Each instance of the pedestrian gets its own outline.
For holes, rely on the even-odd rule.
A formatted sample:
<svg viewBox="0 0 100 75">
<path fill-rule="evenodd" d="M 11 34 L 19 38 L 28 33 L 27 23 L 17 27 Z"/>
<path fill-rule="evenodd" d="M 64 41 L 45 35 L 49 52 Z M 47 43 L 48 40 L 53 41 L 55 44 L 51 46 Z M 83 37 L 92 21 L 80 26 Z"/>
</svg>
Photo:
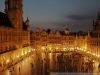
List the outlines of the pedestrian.
<svg viewBox="0 0 100 75">
<path fill-rule="evenodd" d="M 13 70 L 14 72 L 14 68 L 13 66 Z"/>
<path fill-rule="evenodd" d="M 19 68 L 19 73 L 20 71 L 20 66 Z"/>
<path fill-rule="evenodd" d="M 98 68 L 99 74 L 100 72 L 100 65 L 99 63 Z"/>
</svg>

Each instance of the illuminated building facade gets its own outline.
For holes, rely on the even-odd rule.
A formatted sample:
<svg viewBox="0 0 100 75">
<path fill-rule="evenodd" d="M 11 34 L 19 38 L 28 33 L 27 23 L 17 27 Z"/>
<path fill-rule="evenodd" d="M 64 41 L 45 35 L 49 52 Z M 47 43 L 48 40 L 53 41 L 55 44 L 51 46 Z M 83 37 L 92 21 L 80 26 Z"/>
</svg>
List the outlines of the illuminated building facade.
<svg viewBox="0 0 100 75">
<path fill-rule="evenodd" d="M 71 32 L 67 27 L 64 31 L 60 31 L 52 32 L 51 30 L 47 31 L 49 30 L 41 30 L 41 29 L 37 27 L 32 33 L 31 31 L 31 45 L 34 47 L 42 49 L 44 48 L 42 47 L 46 48 L 53 50 L 64 50 L 68 49 L 73 50 L 78 49 L 76 50 L 86 51 L 86 53 L 89 53 L 98 57 L 100 57 L 100 16 L 99 13 L 95 23 L 93 25 L 93 30 L 88 32 L 81 32 L 83 31 L 75 32 Z"/>
<path fill-rule="evenodd" d="M 23 13 L 22 4 L 22 0 L 5 0 L 5 13 L 1 12 L 0 13 L 0 64 L 1 66 L 5 65 L 9 60 L 9 62 L 15 60 L 16 58 L 21 56 L 21 53 L 23 56 L 24 51 L 27 51 L 23 48 L 31 46 L 30 45 L 30 28 L 29 21 L 28 17 L 27 19 L 24 23 L 23 18 Z"/>
<path fill-rule="evenodd" d="M 58 47 L 62 47 L 62 48 L 66 47 L 70 48 L 79 47 L 85 47 L 87 40 L 86 40 L 88 35 L 86 34 L 88 33 L 82 32 L 76 32 L 78 33 L 68 31 L 65 29 L 65 31 L 61 31 L 53 32 L 48 33 L 46 30 L 42 31 L 38 28 L 37 27 L 35 31 L 31 33 L 31 45 L 35 47 L 36 46 L 51 46 L 56 48 L 56 45 Z M 67 31 L 68 33 L 65 32 Z"/>
<path fill-rule="evenodd" d="M 73 72 L 87 72 L 89 73 L 96 72 L 96 70 L 98 67 L 100 63 L 100 58 L 99 60 L 100 56 L 100 29 L 98 28 L 100 25 L 99 26 L 97 22 L 100 22 L 100 19 L 97 19 L 100 18 L 100 16 L 98 16 L 94 26 L 94 23 L 93 25 L 93 29 L 92 31 L 84 32 L 80 31 L 78 32 L 71 32 L 67 27 L 64 31 L 60 31 L 52 32 L 53 31 L 49 29 L 45 30 L 41 30 L 41 29 L 37 27 L 32 33 L 31 31 L 31 37 L 30 35 L 31 39 L 30 38 L 31 42 L 31 46 L 37 50 L 42 56 L 42 52 L 44 52 L 46 54 L 51 55 L 55 55 L 48 60 L 51 61 L 50 63 L 51 65 L 53 60 L 55 62 L 56 60 L 56 65 L 50 66 L 50 70 L 53 71 L 54 69 L 54 72 L 56 67 L 56 71 L 58 71 L 64 69 L 63 64 L 68 70 L 69 66 Z M 67 63 L 65 62 L 62 61 L 66 61 L 67 61 Z M 96 29 L 94 28 L 95 26 L 96 28 Z M 61 63 L 61 61 L 62 62 L 62 66 Z M 64 65 L 68 64 L 67 65 L 67 66 Z M 60 66 L 55 66 L 58 65 Z M 49 53 L 51 54 L 48 54 Z"/>
</svg>

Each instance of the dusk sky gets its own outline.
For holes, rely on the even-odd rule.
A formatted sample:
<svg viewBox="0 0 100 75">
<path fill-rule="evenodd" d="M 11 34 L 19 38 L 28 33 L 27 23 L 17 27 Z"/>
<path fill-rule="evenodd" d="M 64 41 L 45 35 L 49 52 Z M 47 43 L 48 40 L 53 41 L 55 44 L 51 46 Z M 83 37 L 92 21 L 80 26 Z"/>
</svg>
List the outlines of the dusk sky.
<svg viewBox="0 0 100 75">
<path fill-rule="evenodd" d="M 24 21 L 28 15 L 29 18 L 31 23 L 30 22 L 31 26 L 31 29 L 34 29 L 36 27 L 40 27 L 44 29 L 46 28 L 50 28 L 55 30 L 59 30 L 63 29 L 67 27 L 73 31 L 84 30 L 84 31 L 91 30 L 92 28 L 92 24 L 93 18 L 94 20 L 96 16 L 97 18 L 97 14 L 100 10 L 100 0 L 23 0 L 24 16 Z M 0 0 L 0 11 L 4 11 L 4 1 L 6 0 Z"/>
</svg>

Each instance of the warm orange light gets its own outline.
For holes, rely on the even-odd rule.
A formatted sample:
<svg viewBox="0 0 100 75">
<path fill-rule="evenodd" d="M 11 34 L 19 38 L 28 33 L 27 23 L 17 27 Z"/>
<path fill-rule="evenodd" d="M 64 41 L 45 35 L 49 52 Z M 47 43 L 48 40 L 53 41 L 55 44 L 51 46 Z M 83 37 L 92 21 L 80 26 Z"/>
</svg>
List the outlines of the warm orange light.
<svg viewBox="0 0 100 75">
<path fill-rule="evenodd" d="M 56 49 L 58 50 L 58 46 Z"/>
<path fill-rule="evenodd" d="M 19 55 L 17 55 L 17 58 L 19 58 Z"/>
<path fill-rule="evenodd" d="M 23 56 L 24 54 L 25 53 L 20 54 Z"/>
<path fill-rule="evenodd" d="M 42 47 L 42 50 L 46 49 L 44 48 L 46 47 Z"/>
<path fill-rule="evenodd" d="M 9 63 L 11 61 L 8 59 L 7 58 L 6 63 Z"/>
<path fill-rule="evenodd" d="M 95 53 L 92 54 L 95 56 Z"/>
<path fill-rule="evenodd" d="M 89 53 L 89 51 L 86 52 Z"/>
<path fill-rule="evenodd" d="M 100 57 L 100 55 L 97 56 Z"/>
<path fill-rule="evenodd" d="M 63 48 L 63 50 L 66 50 L 66 48 Z"/>
</svg>

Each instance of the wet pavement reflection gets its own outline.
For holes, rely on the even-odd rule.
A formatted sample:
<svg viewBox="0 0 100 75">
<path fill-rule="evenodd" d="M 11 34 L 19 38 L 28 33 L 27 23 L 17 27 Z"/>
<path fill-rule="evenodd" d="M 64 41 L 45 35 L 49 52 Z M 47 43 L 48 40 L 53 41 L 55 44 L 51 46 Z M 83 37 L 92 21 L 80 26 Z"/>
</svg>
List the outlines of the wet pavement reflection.
<svg viewBox="0 0 100 75">
<path fill-rule="evenodd" d="M 0 72 L 0 75 L 49 75 L 54 72 L 55 74 L 55 72 L 60 73 L 93 73 L 94 71 L 94 65 L 92 61 L 88 61 L 88 62 L 83 59 L 86 58 L 81 55 L 76 53 L 67 54 L 69 53 L 51 53 L 41 52 L 43 53 L 38 52 L 34 52 L 31 56 L 27 57 L 21 61 L 17 64 L 16 64 L 13 66 L 2 72 Z M 97 73 L 96 71 L 95 73 Z"/>
</svg>

